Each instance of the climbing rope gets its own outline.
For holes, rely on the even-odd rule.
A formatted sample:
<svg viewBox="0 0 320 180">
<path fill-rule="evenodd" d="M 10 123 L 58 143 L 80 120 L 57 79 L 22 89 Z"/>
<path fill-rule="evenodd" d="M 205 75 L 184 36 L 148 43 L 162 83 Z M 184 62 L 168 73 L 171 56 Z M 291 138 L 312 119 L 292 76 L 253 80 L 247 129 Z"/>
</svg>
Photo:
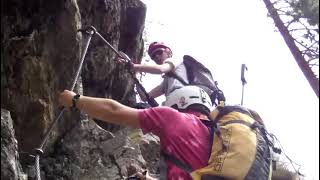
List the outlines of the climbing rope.
<svg viewBox="0 0 320 180">
<path fill-rule="evenodd" d="M 140 84 L 139 80 L 135 77 L 134 73 L 130 68 L 131 59 L 124 53 L 120 51 L 119 53 L 99 32 L 98 34 L 97 30 L 92 26 L 90 26 L 84 29 L 80 29 L 76 32 L 81 32 L 88 35 L 87 41 L 85 46 L 84 51 L 81 57 L 79 66 L 78 68 L 71 87 L 70 90 L 73 91 L 78 80 L 87 51 L 91 40 L 93 35 L 98 35 L 107 45 L 110 48 L 118 55 L 116 56 L 123 58 L 126 62 L 129 68 L 128 68 L 131 75 L 136 85 L 143 91 L 146 96 L 148 100 L 148 102 L 152 107 L 158 106 L 158 104 L 153 98 L 149 97 L 149 96 L 144 87 Z M 57 117 L 50 126 L 48 130 L 45 134 L 44 138 L 39 147 L 34 150 L 35 158 L 35 168 L 37 179 L 37 180 L 41 180 L 40 167 L 39 160 L 40 162 L 40 156 L 42 156 L 44 152 L 43 150 L 50 134 L 53 128 L 58 121 L 60 119 L 67 108 L 63 106 L 63 109 L 62 109 Z"/>
</svg>

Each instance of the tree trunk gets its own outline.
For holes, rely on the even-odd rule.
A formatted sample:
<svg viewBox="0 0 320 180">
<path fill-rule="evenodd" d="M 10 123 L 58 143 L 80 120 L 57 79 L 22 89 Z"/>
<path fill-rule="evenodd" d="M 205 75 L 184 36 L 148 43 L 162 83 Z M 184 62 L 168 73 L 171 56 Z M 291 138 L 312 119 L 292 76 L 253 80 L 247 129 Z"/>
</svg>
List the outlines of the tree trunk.
<svg viewBox="0 0 320 180">
<path fill-rule="evenodd" d="M 319 99 L 319 81 L 314 73 L 308 63 L 302 55 L 301 51 L 299 49 L 296 45 L 293 38 L 290 34 L 288 30 L 280 18 L 279 15 L 273 5 L 270 1 L 271 0 L 263 0 L 265 4 L 267 9 L 274 21 L 276 26 L 279 30 L 286 43 L 295 59 L 298 65 L 307 79 L 310 85 L 317 96 Z"/>
</svg>

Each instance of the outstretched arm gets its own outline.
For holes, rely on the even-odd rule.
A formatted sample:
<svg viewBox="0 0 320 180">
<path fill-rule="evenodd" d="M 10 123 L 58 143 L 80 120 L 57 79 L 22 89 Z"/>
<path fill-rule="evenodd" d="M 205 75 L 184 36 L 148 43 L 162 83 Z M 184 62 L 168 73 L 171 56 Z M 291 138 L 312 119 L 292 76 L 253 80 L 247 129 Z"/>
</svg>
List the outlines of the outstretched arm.
<svg viewBox="0 0 320 180">
<path fill-rule="evenodd" d="M 79 100 L 76 103 L 76 107 L 81 111 L 85 113 L 94 118 L 100 119 L 106 122 L 127 126 L 139 128 L 138 110 L 121 104 L 111 99 L 99 98 L 90 97 L 86 96 L 80 96 Z M 60 104 L 66 107 L 72 107 L 72 99 L 75 94 L 73 91 L 64 90 L 60 95 L 59 100 Z"/>
<path fill-rule="evenodd" d="M 164 63 L 160 65 L 156 64 L 150 65 L 138 64 L 134 64 L 133 67 L 135 71 L 140 72 L 144 72 L 154 74 L 158 74 L 167 73 L 173 70 L 174 69 L 174 65 L 171 63 L 166 63 L 168 62 Z"/>
</svg>

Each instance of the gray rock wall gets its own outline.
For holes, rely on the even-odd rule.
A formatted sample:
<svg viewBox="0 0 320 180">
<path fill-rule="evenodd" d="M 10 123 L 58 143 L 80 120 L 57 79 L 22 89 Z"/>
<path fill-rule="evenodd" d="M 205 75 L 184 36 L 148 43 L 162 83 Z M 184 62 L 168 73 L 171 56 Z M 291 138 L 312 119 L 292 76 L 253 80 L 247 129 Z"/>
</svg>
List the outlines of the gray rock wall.
<svg viewBox="0 0 320 180">
<path fill-rule="evenodd" d="M 19 160 L 19 157 L 17 144 L 17 140 L 15 139 L 15 135 L 10 114 L 10 112 L 4 109 L 1 109 L 1 179 L 6 180 L 27 180 L 27 176 L 23 173 Z"/>
<path fill-rule="evenodd" d="M 57 99 L 58 93 L 65 89 L 70 89 L 74 79 L 85 40 L 81 33 L 77 33 L 77 29 L 91 25 L 95 27 L 102 36 L 116 49 L 121 50 L 138 59 L 142 58 L 143 45 L 142 34 L 146 9 L 145 5 L 138 0 L 122 1 L 118 0 L 114 1 L 96 0 L 98 1 L 70 0 L 44 1 L 40 0 L 24 1 L 16 0 L 12 1 L 6 0 L 2 4 L 4 9 L 1 13 L 1 35 L 2 39 L 1 50 L 1 106 L 6 108 L 11 112 L 20 148 L 24 151 L 30 151 L 40 144 L 44 134 L 51 123 L 56 117 L 59 112 Z M 115 63 L 116 55 L 98 37 L 94 36 L 89 47 L 82 70 L 83 93 L 91 96 L 112 98 L 126 104 L 134 103 L 133 92 L 133 83 L 124 66 Z M 78 114 L 66 113 L 64 121 L 60 121 L 52 136 L 53 140 L 71 128 L 79 118 Z"/>
<path fill-rule="evenodd" d="M 108 179 L 112 180 L 117 179 L 124 179 L 136 171 L 131 171 L 132 167 L 139 169 L 146 168 L 148 164 L 144 158 L 144 156 L 153 157 L 152 153 L 147 153 L 141 154 L 141 149 L 149 149 L 151 148 L 150 144 L 159 144 L 158 140 L 142 136 L 140 131 L 129 129 L 122 129 L 114 133 L 108 132 L 101 128 L 91 121 L 84 120 L 80 123 L 56 144 L 55 152 L 43 158 L 41 164 L 43 164 L 42 169 L 43 173 L 45 173 L 47 178 L 52 179 L 67 179 L 65 178 L 82 180 L 101 179 Z M 148 168 L 152 174 L 152 172 L 157 172 Z M 157 147 L 155 150 L 159 150 Z"/>
<path fill-rule="evenodd" d="M 35 172 L 33 168 L 34 160 L 28 156 L 34 148 L 38 147 L 49 127 L 60 111 L 58 104 L 58 94 L 64 89 L 70 89 L 75 76 L 86 37 L 76 30 L 92 25 L 115 49 L 119 49 L 140 62 L 143 52 L 143 43 L 142 36 L 146 11 L 146 6 L 138 0 L 97 0 L 93 1 L 77 0 L 57 0 L 53 1 L 35 0 L 24 1 L 20 0 L 2 0 L 1 26 L 1 107 L 10 111 L 18 144 L 11 147 L 10 143 L 2 144 L 1 150 L 6 153 L 9 160 L 14 158 L 16 163 L 5 168 L 1 167 L 2 174 L 19 178 L 19 162 L 17 152 L 20 153 L 20 159 L 23 169 L 28 175 L 28 179 L 35 179 Z M 159 170 L 155 167 L 149 167 L 150 163 L 145 161 L 150 159 L 154 164 L 158 155 L 155 151 L 148 151 L 148 146 L 158 148 L 158 141 L 148 138 L 142 141 L 133 141 L 130 137 L 134 131 L 117 126 L 90 120 L 76 112 L 66 112 L 53 130 L 46 146 L 44 156 L 40 158 L 41 175 L 42 179 L 122 179 L 133 173 L 134 169 L 146 167 L 154 174 Z M 133 90 L 133 82 L 124 66 L 116 63 L 116 55 L 95 35 L 92 39 L 83 66 L 80 79 L 76 85 L 75 90 L 82 91 L 84 95 L 111 98 L 131 106 L 135 101 Z M 12 141 L 5 134 L 1 134 L 2 139 Z M 95 124 L 97 123 L 106 130 L 100 128 Z M 13 147 L 14 150 L 6 151 Z"/>
<path fill-rule="evenodd" d="M 6 0 L 2 2 L 3 10 L 1 13 L 1 34 L 2 38 L 1 45 L 1 106 L 7 109 L 11 112 L 20 149 L 24 151 L 29 151 L 39 145 L 43 136 L 49 125 L 53 120 L 58 109 L 57 102 L 57 95 L 63 89 L 71 87 L 73 77 L 75 73 L 78 61 L 80 55 L 81 35 L 75 31 L 81 27 L 80 15 L 78 7 L 76 2 L 71 0 L 65 1 L 60 0 L 54 1 L 12 1 Z M 53 139 L 70 127 L 72 120 L 61 122 L 53 134 Z"/>
</svg>

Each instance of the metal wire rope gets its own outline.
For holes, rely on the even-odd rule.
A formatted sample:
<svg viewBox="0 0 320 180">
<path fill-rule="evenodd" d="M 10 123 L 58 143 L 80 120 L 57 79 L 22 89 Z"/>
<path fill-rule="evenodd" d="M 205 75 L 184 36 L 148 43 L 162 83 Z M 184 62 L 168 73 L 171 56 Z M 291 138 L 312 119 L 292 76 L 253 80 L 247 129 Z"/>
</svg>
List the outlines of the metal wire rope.
<svg viewBox="0 0 320 180">
<path fill-rule="evenodd" d="M 84 51 L 80 60 L 80 63 L 75 76 L 74 80 L 70 89 L 72 92 L 75 87 L 77 81 L 81 71 L 84 60 L 86 54 L 91 40 L 93 35 L 98 35 L 107 45 L 110 48 L 116 53 L 118 57 L 125 59 L 127 63 L 130 63 L 130 58 L 125 54 L 121 52 L 119 52 L 99 33 L 97 31 L 93 26 L 90 26 L 84 29 L 79 29 L 78 31 L 85 33 L 89 35 L 85 46 Z M 41 180 L 40 167 L 39 160 L 40 162 L 40 157 L 43 153 L 43 149 L 48 138 L 54 126 L 62 116 L 66 109 L 66 107 L 62 107 L 64 108 L 62 109 L 57 117 L 50 126 L 48 130 L 45 134 L 45 136 L 42 142 L 39 147 L 35 149 L 35 168 L 36 172 L 37 180 Z M 139 86 L 146 95 L 148 100 L 148 102 L 152 104 L 152 106 L 158 106 L 157 102 L 152 98 L 149 97 L 145 89 L 144 88 L 130 70 L 130 73 L 135 82 L 137 86 Z"/>
<path fill-rule="evenodd" d="M 36 172 L 37 180 L 41 180 L 40 167 L 39 160 L 40 162 L 40 157 L 43 153 L 43 149 L 53 128 L 54 126 L 62 116 L 66 109 L 66 107 L 62 107 L 64 108 L 62 109 L 57 117 L 50 126 L 48 130 L 45 134 L 44 138 L 41 143 L 39 147 L 35 149 L 35 155 L 36 153 L 35 159 L 36 157 L 35 164 L 35 168 Z M 79 65 L 74 79 L 72 85 L 70 89 L 72 91 L 74 90 L 75 86 L 80 74 L 85 57 L 87 51 L 92 37 L 96 32 L 96 29 L 92 26 L 89 27 L 85 29 L 80 29 L 79 28 L 78 33 L 79 31 L 89 35 L 85 46 L 84 51 L 80 60 L 80 64 Z"/>
</svg>

